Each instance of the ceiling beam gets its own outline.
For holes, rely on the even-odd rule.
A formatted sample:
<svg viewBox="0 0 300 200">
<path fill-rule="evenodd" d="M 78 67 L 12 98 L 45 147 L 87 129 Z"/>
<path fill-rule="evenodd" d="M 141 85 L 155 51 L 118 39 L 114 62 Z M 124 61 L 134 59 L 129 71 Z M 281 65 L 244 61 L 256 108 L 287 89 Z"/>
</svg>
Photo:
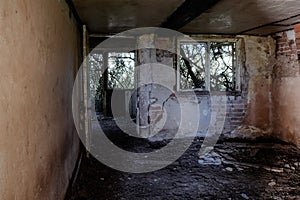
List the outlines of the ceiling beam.
<svg viewBox="0 0 300 200">
<path fill-rule="evenodd" d="M 265 24 L 255 27 L 245 30 L 239 33 L 240 34 L 244 34 L 251 31 L 258 29 L 263 28 L 267 26 L 292 26 L 297 23 L 297 22 L 290 24 L 282 25 L 284 24 L 278 24 L 280 23 L 288 20 L 291 19 L 295 18 L 300 16 L 300 14 L 299 14 L 283 19 L 269 23 Z"/>
<path fill-rule="evenodd" d="M 174 13 L 173 13 L 168 17 L 166 21 L 161 24 L 161 27 L 177 30 L 181 28 L 203 13 L 204 12 L 209 9 L 214 5 L 221 0 L 186 0 L 181 6 L 176 9 Z"/>
</svg>

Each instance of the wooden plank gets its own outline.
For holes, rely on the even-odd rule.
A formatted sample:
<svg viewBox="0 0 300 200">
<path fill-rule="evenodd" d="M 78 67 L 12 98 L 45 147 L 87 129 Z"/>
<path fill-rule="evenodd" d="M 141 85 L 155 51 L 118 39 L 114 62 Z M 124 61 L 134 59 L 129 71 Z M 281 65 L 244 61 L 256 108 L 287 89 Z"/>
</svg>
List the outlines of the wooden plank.
<svg viewBox="0 0 300 200">
<path fill-rule="evenodd" d="M 89 83 L 88 78 L 89 80 L 88 73 L 88 59 L 87 61 L 89 49 L 88 46 L 88 33 L 86 25 L 83 25 L 83 62 L 82 66 L 83 84 L 83 92 L 84 100 L 83 98 L 84 106 L 84 126 L 85 138 L 86 156 L 89 157 L 90 143 L 90 133 L 89 135 L 90 127 L 90 121 L 88 113 L 89 113 Z"/>
</svg>

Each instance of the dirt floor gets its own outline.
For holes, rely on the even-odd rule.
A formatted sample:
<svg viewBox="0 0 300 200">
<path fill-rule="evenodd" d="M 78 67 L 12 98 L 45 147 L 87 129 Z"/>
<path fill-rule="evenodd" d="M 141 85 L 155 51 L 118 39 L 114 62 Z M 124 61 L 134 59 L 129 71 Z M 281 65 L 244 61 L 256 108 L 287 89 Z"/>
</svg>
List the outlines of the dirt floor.
<svg viewBox="0 0 300 200">
<path fill-rule="evenodd" d="M 174 199 L 286 199 L 300 199 L 300 150 L 294 146 L 279 141 L 268 139 L 257 139 L 256 141 L 227 139 L 220 139 L 211 152 L 204 159 L 199 159 L 198 153 L 204 138 L 195 138 L 193 143 L 185 153 L 177 161 L 165 168 L 154 172 L 139 174 L 124 173 L 110 168 L 102 164 L 91 156 L 89 159 L 83 159 L 80 171 L 74 186 L 67 196 L 65 200 L 99 200 L 103 199 L 112 200 L 120 199 L 128 200 L 143 199 L 147 200 Z M 107 134 L 113 142 L 124 149 L 139 152 L 147 152 L 164 146 L 168 141 L 156 142 L 150 142 L 146 140 L 133 138 L 126 135 L 116 128 L 110 128 Z"/>
</svg>

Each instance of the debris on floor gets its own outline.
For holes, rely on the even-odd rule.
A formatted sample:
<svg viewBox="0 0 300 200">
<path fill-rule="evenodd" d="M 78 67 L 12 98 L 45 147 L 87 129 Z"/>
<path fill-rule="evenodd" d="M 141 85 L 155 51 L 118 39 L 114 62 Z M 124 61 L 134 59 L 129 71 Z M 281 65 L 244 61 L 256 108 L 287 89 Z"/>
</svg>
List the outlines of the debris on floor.
<svg viewBox="0 0 300 200">
<path fill-rule="evenodd" d="M 68 194 L 66 200 L 99 200 L 103 199 L 110 200 L 121 199 L 119 200 L 138 199 L 152 200 L 169 199 L 224 199 L 228 200 L 241 199 L 300 199 L 300 150 L 292 145 L 278 141 L 268 140 L 261 140 L 251 141 L 243 139 L 235 140 L 220 140 L 214 147 L 212 151 L 205 156 L 200 158 L 198 154 L 204 138 L 195 138 L 194 141 L 187 151 L 176 161 L 172 164 L 160 170 L 148 173 L 136 174 L 126 173 L 114 170 L 104 165 L 92 157 L 83 161 L 81 167 L 80 172 L 74 187 L 70 194 Z M 124 136 L 121 132 L 116 129 L 110 129 L 113 135 L 110 139 L 119 146 L 124 149 L 139 152 L 150 152 L 164 145 L 169 141 L 155 142 L 149 142 Z"/>
</svg>

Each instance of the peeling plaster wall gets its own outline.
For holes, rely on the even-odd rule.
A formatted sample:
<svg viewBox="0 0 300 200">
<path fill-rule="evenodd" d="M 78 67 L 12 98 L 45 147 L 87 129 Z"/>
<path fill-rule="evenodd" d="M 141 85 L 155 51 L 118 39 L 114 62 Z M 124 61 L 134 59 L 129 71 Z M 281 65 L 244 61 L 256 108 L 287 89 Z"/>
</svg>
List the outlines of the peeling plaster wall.
<svg viewBox="0 0 300 200">
<path fill-rule="evenodd" d="M 237 128 L 241 128 L 239 132 L 243 135 L 254 137 L 266 135 L 270 135 L 272 130 L 272 97 L 271 93 L 272 87 L 272 74 L 274 66 L 276 62 L 275 54 L 276 46 L 275 40 L 271 37 L 238 36 L 239 40 L 239 47 L 241 63 L 241 92 L 238 94 L 227 94 L 223 101 L 226 101 L 226 110 L 220 110 L 218 96 L 201 94 L 197 92 L 197 100 L 191 100 L 188 92 L 179 92 L 180 97 L 184 99 L 185 104 L 183 109 L 188 109 L 193 103 L 198 102 L 200 109 L 199 133 L 206 133 L 210 123 L 215 123 L 216 127 L 223 123 L 225 116 L 225 121 L 223 129 L 224 133 L 232 131 Z M 174 66 L 173 57 L 163 52 L 157 51 L 155 56 L 155 52 L 142 52 L 139 59 L 146 63 L 150 60 L 170 66 Z M 171 99 L 165 107 L 168 117 L 172 120 L 167 120 L 164 129 L 170 130 L 178 127 L 178 104 Z M 151 86 L 144 94 L 151 92 L 158 101 L 154 107 L 150 106 L 150 121 L 154 121 L 160 113 L 162 108 L 158 106 L 169 97 L 168 91 L 152 91 Z M 156 46 L 164 45 L 161 49 L 174 49 L 174 43 L 171 39 L 163 38 L 157 38 L 153 37 L 149 40 L 141 39 L 148 44 L 153 42 L 152 47 Z M 153 80 L 150 76 L 149 69 L 145 69 L 145 74 L 140 77 Z M 182 134 L 189 133 L 189 124 L 183 126 Z M 255 131 L 246 131 L 243 127 L 253 127 Z M 144 110 L 145 113 L 141 116 L 147 116 L 147 110 Z M 174 86 L 170 85 L 170 88 L 176 88 L 174 82 Z M 191 117 L 196 120 L 196 115 Z M 182 116 L 186 118 L 190 116 Z"/>
<path fill-rule="evenodd" d="M 76 161 L 79 149 L 79 141 L 74 130 L 71 107 L 71 98 L 74 74 L 74 70 L 78 65 L 78 31 L 74 20 L 69 18 L 69 11 L 64 1 L 49 1 L 31 0 L 27 1 L 12 0 L 8 1 L 0 1 L 0 53 L 1 57 L 0 68 L 0 185 L 0 199 L 6 200 L 19 199 L 38 199 L 63 199 Z"/>
<path fill-rule="evenodd" d="M 195 132 L 195 125 L 197 125 L 199 116 L 194 116 L 192 115 L 199 104 L 198 99 L 190 95 L 182 96 L 182 104 L 180 105 L 177 98 L 172 96 L 175 91 L 176 85 L 176 74 L 174 68 L 175 55 L 171 52 L 176 52 L 176 48 L 174 44 L 174 38 L 162 37 L 152 34 L 147 34 L 139 37 L 137 44 L 140 49 L 138 53 L 138 62 L 140 65 L 138 72 L 138 86 L 144 86 L 139 88 L 138 95 L 138 116 L 140 117 L 139 122 L 144 128 L 140 128 L 140 134 L 146 137 L 152 136 L 160 130 L 166 130 L 167 134 L 173 135 L 174 131 L 181 133 L 177 135 L 189 134 L 190 133 Z M 180 123 L 182 119 L 189 119 L 187 123 Z M 150 101 L 155 101 L 152 105 L 148 105 Z M 182 112 L 189 113 L 189 115 L 185 114 Z M 184 116 L 181 118 L 181 114 Z"/>
<path fill-rule="evenodd" d="M 300 37 L 297 33 L 297 29 L 295 28 L 296 32 L 293 30 L 286 32 L 280 33 L 275 36 L 277 41 L 277 63 L 274 69 L 274 78 L 272 90 L 273 102 L 273 121 L 274 135 L 279 138 L 285 141 L 294 143 L 300 147 L 300 103 L 300 92 L 299 85 L 300 87 L 299 65 L 296 42 L 297 35 Z"/>
<path fill-rule="evenodd" d="M 265 37 L 243 36 L 245 47 L 245 64 L 244 85 L 243 86 L 245 91 L 247 91 L 248 100 L 247 105 L 247 110 L 245 120 L 243 124 L 248 126 L 252 126 L 262 130 L 261 133 L 266 132 L 271 133 L 272 123 L 272 100 L 271 96 L 272 76 L 272 71 L 274 66 L 276 62 L 275 57 L 275 51 L 276 47 L 274 39 L 271 37 Z"/>
<path fill-rule="evenodd" d="M 293 30 L 276 34 L 273 38 L 269 37 L 263 40 L 259 37 L 244 37 L 245 43 L 246 67 L 247 75 L 249 80 L 248 89 L 248 103 L 246 116 L 244 125 L 254 127 L 250 130 L 241 128 L 238 132 L 256 136 L 269 135 L 300 146 L 300 107 L 299 103 L 300 99 L 300 94 L 299 90 L 300 80 L 298 53 L 300 49 L 300 45 L 297 45 L 298 37 L 300 38 L 300 27 L 295 26 L 295 31 Z"/>
</svg>

